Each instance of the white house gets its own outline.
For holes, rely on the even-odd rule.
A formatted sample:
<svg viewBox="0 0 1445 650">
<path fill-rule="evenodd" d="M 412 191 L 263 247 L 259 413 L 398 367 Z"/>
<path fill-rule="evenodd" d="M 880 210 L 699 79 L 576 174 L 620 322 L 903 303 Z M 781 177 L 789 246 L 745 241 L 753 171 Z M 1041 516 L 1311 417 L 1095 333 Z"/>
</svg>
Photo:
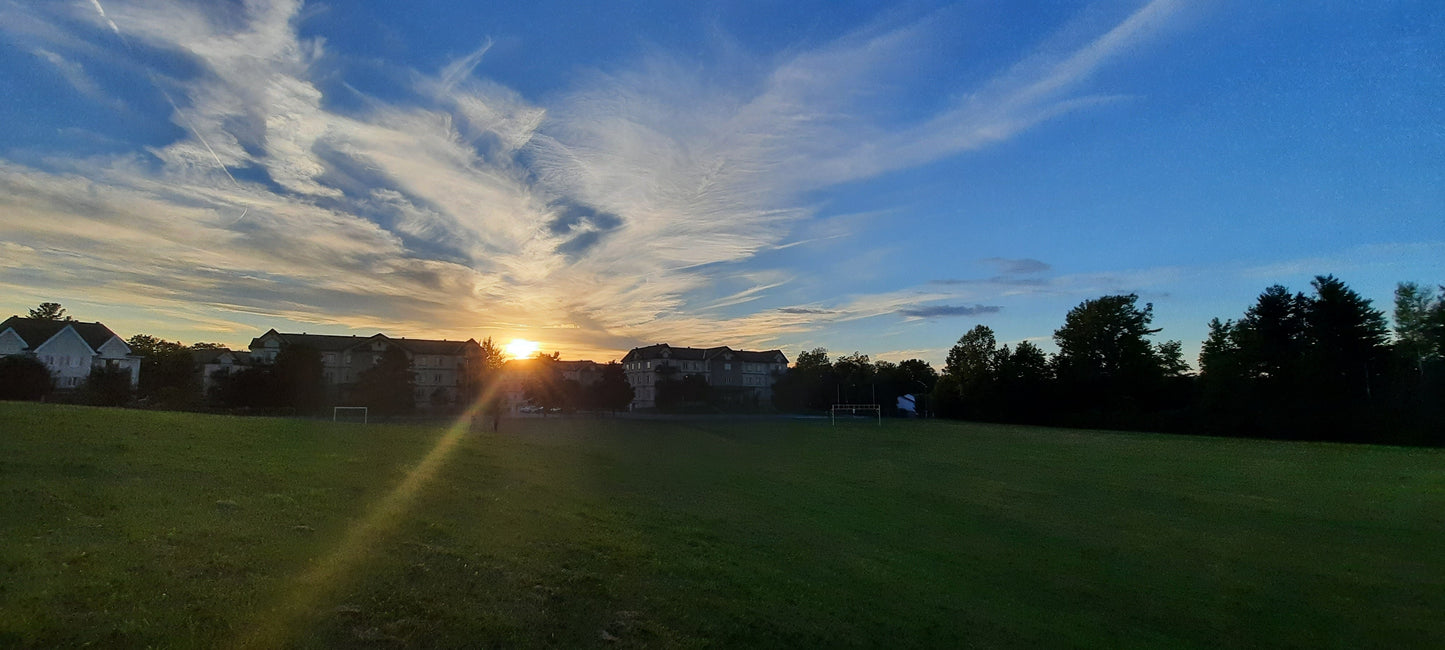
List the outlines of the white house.
<svg viewBox="0 0 1445 650">
<path fill-rule="evenodd" d="M 138 384 L 141 361 L 123 340 L 103 324 L 96 322 L 60 321 L 26 318 L 13 316 L 0 324 L 0 356 L 29 355 L 40 361 L 49 369 L 57 389 L 66 390 L 77 388 L 84 383 L 93 368 L 103 366 L 116 367 L 128 371 L 132 387 Z"/>
</svg>

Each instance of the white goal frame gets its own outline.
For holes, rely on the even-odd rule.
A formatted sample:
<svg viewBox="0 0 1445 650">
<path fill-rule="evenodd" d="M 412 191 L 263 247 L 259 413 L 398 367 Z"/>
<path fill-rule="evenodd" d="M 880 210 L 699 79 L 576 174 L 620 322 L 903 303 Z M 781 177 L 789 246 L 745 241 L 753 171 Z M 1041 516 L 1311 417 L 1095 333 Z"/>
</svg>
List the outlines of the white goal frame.
<svg viewBox="0 0 1445 650">
<path fill-rule="evenodd" d="M 878 425 L 881 425 L 881 408 L 879 404 L 833 404 L 830 411 L 832 425 L 836 427 L 836 421 L 837 415 L 841 412 L 846 412 L 853 415 L 857 415 L 857 411 L 873 411 Z"/>
<path fill-rule="evenodd" d="M 333 408 L 333 422 L 339 422 L 339 414 L 343 411 L 347 411 L 351 412 L 360 411 L 362 418 L 362 424 L 364 425 L 368 423 L 369 412 L 368 407 L 362 406 L 337 406 Z"/>
</svg>

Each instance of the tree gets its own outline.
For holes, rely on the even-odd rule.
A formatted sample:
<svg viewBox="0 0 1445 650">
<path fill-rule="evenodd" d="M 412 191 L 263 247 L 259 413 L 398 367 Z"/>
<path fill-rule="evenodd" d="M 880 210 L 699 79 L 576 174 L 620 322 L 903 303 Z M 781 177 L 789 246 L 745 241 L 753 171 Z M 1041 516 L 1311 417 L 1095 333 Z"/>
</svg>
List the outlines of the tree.
<svg viewBox="0 0 1445 650">
<path fill-rule="evenodd" d="M 927 361 L 916 359 L 908 359 L 895 364 L 882 361 L 875 364 L 878 379 L 879 403 L 884 407 L 886 413 L 896 408 L 900 396 L 913 395 L 915 413 L 923 416 L 931 406 L 928 396 L 938 380 L 938 374 Z"/>
<path fill-rule="evenodd" d="M 1272 378 L 1275 383 L 1283 385 L 1295 381 L 1294 374 L 1301 370 L 1300 363 L 1309 342 L 1306 335 L 1309 328 L 1308 315 L 1311 309 L 1312 300 L 1303 294 L 1292 294 L 1285 286 L 1275 284 L 1267 288 L 1239 321 L 1238 344 L 1246 362 L 1243 372 L 1250 377 L 1259 379 Z"/>
<path fill-rule="evenodd" d="M 1150 401 L 1160 388 L 1169 360 L 1161 359 L 1157 348 L 1146 338 L 1160 330 L 1149 327 L 1153 318 L 1152 303 L 1139 308 L 1136 294 L 1106 296 L 1085 301 L 1068 312 L 1063 326 L 1054 332 L 1054 340 L 1060 350 L 1054 359 L 1055 373 L 1075 407 L 1108 415 L 1156 407 Z"/>
<path fill-rule="evenodd" d="M 81 392 L 84 400 L 90 404 L 104 406 L 118 406 L 126 404 L 131 399 L 132 389 L 130 381 L 130 371 L 116 366 L 103 365 L 93 367 Z"/>
<path fill-rule="evenodd" d="M 1441 326 L 1439 315 L 1445 313 L 1445 300 L 1436 299 L 1432 290 L 1427 287 L 1423 288 L 1413 282 L 1398 283 L 1395 293 L 1394 319 L 1395 323 L 1395 348 L 1402 357 L 1413 362 L 1418 373 L 1423 374 L 1426 361 L 1436 358 L 1442 353 Z"/>
<path fill-rule="evenodd" d="M 699 374 L 688 374 L 679 379 L 666 378 L 659 380 L 656 384 L 656 404 L 659 409 L 664 411 L 706 405 L 710 400 L 712 391 L 710 386 L 704 377 Z"/>
<path fill-rule="evenodd" d="M 1213 319 L 1200 355 L 1201 408 L 1218 430 L 1276 436 L 1339 439 L 1363 437 L 1373 426 L 1369 412 L 1374 392 L 1384 385 L 1388 368 L 1384 314 L 1338 279 L 1327 275 L 1313 279 L 1314 296 L 1291 292 L 1280 284 L 1267 288 L 1239 321 Z M 1413 299 L 1406 290 L 1406 309 Z"/>
<path fill-rule="evenodd" d="M 826 348 L 819 347 L 812 350 L 800 352 L 795 361 L 794 368 L 806 372 L 819 372 L 831 369 L 832 364 L 829 359 L 828 352 Z"/>
<path fill-rule="evenodd" d="M 162 406 L 179 407 L 194 403 L 200 397 L 199 388 L 190 349 L 179 342 L 172 342 L 143 334 L 136 334 L 126 341 L 133 354 L 142 357 L 139 385 L 136 390 L 142 398 L 149 399 Z"/>
<path fill-rule="evenodd" d="M 490 374 L 493 374 L 502 369 L 506 362 L 506 355 L 503 349 L 494 343 L 490 336 L 481 342 L 480 347 L 481 351 L 479 357 L 480 367 Z"/>
<path fill-rule="evenodd" d="M 837 386 L 834 398 L 843 403 L 872 403 L 874 399 L 873 387 L 876 370 L 868 355 L 856 351 L 851 355 L 840 356 L 833 364 L 832 370 L 837 380 Z"/>
<path fill-rule="evenodd" d="M 1372 301 L 1362 297 L 1332 275 L 1316 276 L 1312 284 L 1316 294 L 1306 315 L 1310 348 L 1310 370 L 1316 377 L 1316 391 L 1324 391 L 1323 399 L 1369 400 L 1378 375 L 1383 370 L 1388 329 L 1383 313 L 1371 306 Z"/>
<path fill-rule="evenodd" d="M 284 404 L 292 407 L 301 413 L 316 413 L 326 401 L 326 387 L 321 353 L 314 348 L 304 345 L 288 345 L 280 350 L 273 365 L 275 379 L 284 397 Z M 400 353 L 410 375 L 409 361 L 404 351 L 392 346 L 383 355 L 383 362 L 393 349 Z M 414 403 L 409 383 L 405 397 L 409 403 Z M 379 413 L 386 414 L 383 406 Z M 393 395 L 388 399 L 397 399 Z"/>
<path fill-rule="evenodd" d="M 1021 341 L 1012 351 L 1005 345 L 996 356 L 996 376 L 999 408 L 1003 418 L 1009 421 L 1032 422 L 1044 421 L 1051 407 L 1050 383 L 1051 374 L 1047 356 L 1039 347 L 1028 341 Z"/>
<path fill-rule="evenodd" d="M 402 348 L 392 345 L 385 350 L 376 365 L 360 373 L 354 391 L 354 400 L 360 406 L 367 406 L 369 410 L 383 416 L 411 413 L 415 406 L 414 387 L 415 377 L 409 356 Z M 277 363 L 279 369 L 281 358 L 278 354 Z"/>
<path fill-rule="evenodd" d="M 290 396 L 286 394 L 277 379 L 274 367 L 267 365 L 247 367 L 236 373 L 219 377 L 215 390 L 217 400 L 221 405 L 232 408 L 261 409 L 275 409 L 288 405 Z"/>
<path fill-rule="evenodd" d="M 602 368 L 600 380 L 590 386 L 591 405 L 595 408 L 614 412 L 627 409 L 635 396 L 633 387 L 627 382 L 624 369 L 620 363 L 610 362 Z"/>
<path fill-rule="evenodd" d="M 42 302 L 35 308 L 29 310 L 28 317 L 34 319 L 57 321 L 73 321 L 73 318 L 66 314 L 66 310 L 58 303 L 52 302 Z"/>
<path fill-rule="evenodd" d="M 0 400 L 22 400 L 33 401 L 42 399 L 53 391 L 53 379 L 46 365 L 34 357 L 22 355 L 0 356 Z"/>
<path fill-rule="evenodd" d="M 793 366 L 775 381 L 773 388 L 773 402 L 778 408 L 788 410 L 814 410 L 825 409 L 836 400 L 838 380 L 826 348 L 819 347 L 799 353 Z"/>
<path fill-rule="evenodd" d="M 945 396 L 938 406 L 949 410 L 940 412 L 950 417 L 975 418 L 986 418 L 996 413 L 997 364 L 999 352 L 995 335 L 991 328 L 981 324 L 966 332 L 950 350 L 945 361 L 943 376 L 951 378 L 950 387 L 957 390 L 957 395 Z"/>
<path fill-rule="evenodd" d="M 555 357 L 538 353 L 534 358 L 519 362 L 519 367 L 526 375 L 523 384 L 523 393 L 525 398 L 534 405 L 543 408 L 544 414 L 550 410 L 562 408 L 566 400 L 561 374 L 554 366 Z"/>
</svg>

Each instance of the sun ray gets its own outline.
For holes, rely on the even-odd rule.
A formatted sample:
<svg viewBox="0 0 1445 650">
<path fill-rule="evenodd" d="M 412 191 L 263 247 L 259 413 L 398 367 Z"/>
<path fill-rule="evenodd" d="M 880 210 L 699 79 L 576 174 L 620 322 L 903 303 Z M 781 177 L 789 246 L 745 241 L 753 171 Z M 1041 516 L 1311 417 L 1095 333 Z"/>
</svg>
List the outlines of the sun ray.
<svg viewBox="0 0 1445 650">
<path fill-rule="evenodd" d="M 443 465 L 463 436 L 471 430 L 473 420 L 496 395 L 499 383 L 490 383 L 473 403 L 452 423 L 422 460 L 414 466 L 394 489 L 370 508 L 351 526 L 335 549 L 293 580 L 283 600 L 272 609 L 264 611 L 255 625 L 248 626 L 250 633 L 236 640 L 236 648 L 269 648 L 289 645 L 297 626 L 314 614 L 317 605 L 337 590 L 348 577 L 362 567 L 383 539 L 392 534 L 421 491 Z"/>
</svg>

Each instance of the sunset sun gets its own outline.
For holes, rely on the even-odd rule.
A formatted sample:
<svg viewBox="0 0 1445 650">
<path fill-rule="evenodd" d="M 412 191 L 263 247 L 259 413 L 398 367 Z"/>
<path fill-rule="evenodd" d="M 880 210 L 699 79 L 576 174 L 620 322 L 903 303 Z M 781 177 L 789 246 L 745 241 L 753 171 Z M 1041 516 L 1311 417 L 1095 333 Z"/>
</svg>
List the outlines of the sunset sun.
<svg viewBox="0 0 1445 650">
<path fill-rule="evenodd" d="M 514 339 L 505 346 L 505 351 L 510 358 L 515 359 L 519 359 L 528 358 L 534 355 L 539 349 L 539 343 L 537 342 L 524 339 Z"/>
</svg>

